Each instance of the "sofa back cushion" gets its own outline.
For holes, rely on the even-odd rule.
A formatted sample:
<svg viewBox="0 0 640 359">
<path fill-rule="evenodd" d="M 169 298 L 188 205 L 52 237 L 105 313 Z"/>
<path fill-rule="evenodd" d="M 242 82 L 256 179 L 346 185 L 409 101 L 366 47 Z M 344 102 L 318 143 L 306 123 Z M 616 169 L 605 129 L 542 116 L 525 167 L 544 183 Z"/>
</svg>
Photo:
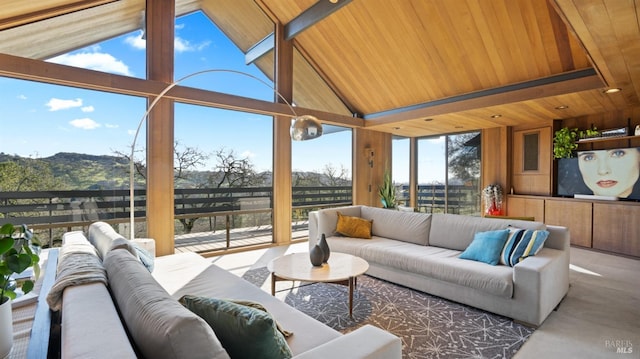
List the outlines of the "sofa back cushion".
<svg viewBox="0 0 640 359">
<path fill-rule="evenodd" d="M 88 233 L 89 241 L 93 244 L 97 251 L 99 256 L 103 260 L 105 259 L 106 255 L 112 248 L 114 240 L 120 238 L 124 238 L 113 229 L 110 224 L 103 222 L 93 222 L 89 227 Z"/>
<path fill-rule="evenodd" d="M 361 217 L 368 220 L 373 220 L 372 231 L 372 235 L 423 245 L 429 244 L 429 235 L 431 224 L 431 215 L 423 213 L 415 213 L 372 207 L 364 206 L 361 209 Z"/>
<path fill-rule="evenodd" d="M 431 228 L 429 236 L 429 245 L 445 248 L 463 251 L 467 248 L 472 241 L 476 233 L 504 229 L 512 227 L 535 230 L 542 230 L 546 229 L 545 223 L 520 220 L 487 218 L 450 214 L 432 214 Z"/>
<path fill-rule="evenodd" d="M 230 358 L 210 327 L 205 321 L 184 307 L 164 290 L 138 260 L 126 250 L 120 249 L 115 249 L 108 252 L 104 261 L 104 265 L 107 271 L 109 286 L 123 320 L 137 348 L 145 358 Z"/>
</svg>

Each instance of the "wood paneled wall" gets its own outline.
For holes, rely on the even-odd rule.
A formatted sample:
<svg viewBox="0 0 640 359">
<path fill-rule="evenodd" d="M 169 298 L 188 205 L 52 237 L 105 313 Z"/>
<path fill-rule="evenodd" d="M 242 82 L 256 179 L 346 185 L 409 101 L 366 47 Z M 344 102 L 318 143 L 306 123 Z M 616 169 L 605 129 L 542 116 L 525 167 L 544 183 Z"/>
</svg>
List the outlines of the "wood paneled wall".
<svg viewBox="0 0 640 359">
<path fill-rule="evenodd" d="M 353 155 L 353 204 L 381 207 L 381 203 L 378 194 L 378 186 L 382 184 L 385 168 L 392 169 L 392 134 L 363 129 L 353 129 L 353 135 L 352 147 Z"/>
<path fill-rule="evenodd" d="M 511 163 L 511 138 L 511 131 L 509 127 L 499 127 L 495 128 L 482 130 L 481 153 L 482 172 L 481 176 L 483 188 L 490 184 L 498 184 L 502 186 L 504 192 L 508 192 L 511 187 L 509 174 L 509 170 Z M 484 213 L 484 208 L 481 212 Z"/>
</svg>

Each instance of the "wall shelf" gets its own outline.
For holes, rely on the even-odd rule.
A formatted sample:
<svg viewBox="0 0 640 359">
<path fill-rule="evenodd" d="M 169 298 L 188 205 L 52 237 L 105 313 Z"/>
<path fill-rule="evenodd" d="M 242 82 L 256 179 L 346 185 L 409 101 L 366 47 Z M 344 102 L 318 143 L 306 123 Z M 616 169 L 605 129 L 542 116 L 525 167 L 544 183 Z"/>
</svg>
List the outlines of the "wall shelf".
<svg viewBox="0 0 640 359">
<path fill-rule="evenodd" d="M 602 142 L 611 141 L 626 140 L 630 140 L 638 138 L 640 139 L 640 136 L 613 136 L 611 137 L 603 137 L 587 139 L 582 139 L 577 141 L 576 143 L 580 144 L 587 143 Z"/>
</svg>

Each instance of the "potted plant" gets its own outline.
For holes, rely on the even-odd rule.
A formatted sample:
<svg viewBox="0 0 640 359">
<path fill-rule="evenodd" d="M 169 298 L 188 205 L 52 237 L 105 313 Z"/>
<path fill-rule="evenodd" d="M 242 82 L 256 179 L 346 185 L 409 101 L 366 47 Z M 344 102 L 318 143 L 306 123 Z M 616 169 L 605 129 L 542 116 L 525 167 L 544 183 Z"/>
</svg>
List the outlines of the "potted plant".
<svg viewBox="0 0 640 359">
<path fill-rule="evenodd" d="M 578 131 L 576 128 L 570 129 L 567 127 L 565 127 L 555 132 L 554 139 L 554 145 L 553 150 L 554 158 L 558 159 L 561 158 L 570 158 L 573 156 L 573 152 L 579 147 L 576 141 L 578 137 Z"/>
<path fill-rule="evenodd" d="M 591 128 L 584 130 L 582 130 L 578 131 L 579 139 L 583 140 L 584 139 L 591 139 L 600 137 L 601 135 L 600 131 L 598 131 L 596 127 L 592 126 Z"/>
<path fill-rule="evenodd" d="M 33 268 L 35 277 L 39 276 L 39 256 L 33 251 L 31 246 L 39 246 L 39 244 L 33 235 L 33 231 L 29 229 L 24 225 L 17 227 L 11 224 L 5 224 L 0 229 L 0 341 L 0 357 L 4 357 L 8 355 L 11 349 L 13 341 L 12 319 L 11 308 L 11 300 L 16 298 L 18 287 L 25 294 L 31 291 L 35 285 L 31 277 L 18 283 L 13 279 L 14 275 L 19 274 L 30 268 Z"/>
<path fill-rule="evenodd" d="M 379 195 L 383 206 L 383 208 L 396 208 L 396 189 L 392 182 L 391 174 L 389 170 L 385 170 L 383 181 L 382 185 L 378 187 L 379 191 Z"/>
</svg>

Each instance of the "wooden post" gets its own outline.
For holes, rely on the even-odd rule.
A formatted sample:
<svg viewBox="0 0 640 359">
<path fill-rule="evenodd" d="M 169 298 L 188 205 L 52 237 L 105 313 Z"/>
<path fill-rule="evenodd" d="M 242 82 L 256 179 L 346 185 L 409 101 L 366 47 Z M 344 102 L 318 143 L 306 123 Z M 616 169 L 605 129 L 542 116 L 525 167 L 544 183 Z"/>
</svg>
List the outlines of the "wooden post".
<svg viewBox="0 0 640 359">
<path fill-rule="evenodd" d="M 173 100 L 163 99 L 158 102 L 149 115 L 147 122 L 147 204 L 146 212 L 148 237 L 155 239 L 156 243 L 156 255 L 161 256 L 174 253 L 174 167 L 173 163 L 174 153 L 174 109 Z M 151 80 L 161 81 L 170 84 L 174 81 L 174 40 L 175 0 L 158 1 L 146 0 L 147 78 Z M 148 104 L 155 98 L 149 97 Z"/>
<path fill-rule="evenodd" d="M 292 180 L 291 176 L 292 166 L 292 149 L 289 131 L 291 120 L 290 116 L 275 116 L 273 126 L 273 234 L 274 242 L 279 244 L 291 242 L 292 194 Z M 284 28 L 283 24 L 277 24 L 275 34 L 275 73 L 274 80 L 275 88 L 287 101 L 291 102 L 293 94 L 293 47 L 291 42 L 284 39 Z M 275 95 L 277 101 L 282 102 L 279 96 Z"/>
</svg>

